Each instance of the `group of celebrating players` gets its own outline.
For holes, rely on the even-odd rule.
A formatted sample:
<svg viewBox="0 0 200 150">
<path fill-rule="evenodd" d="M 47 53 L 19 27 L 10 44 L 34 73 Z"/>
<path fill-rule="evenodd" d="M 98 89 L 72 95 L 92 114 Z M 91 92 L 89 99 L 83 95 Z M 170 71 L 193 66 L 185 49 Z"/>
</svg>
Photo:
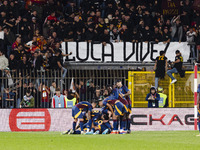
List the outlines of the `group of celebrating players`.
<svg viewBox="0 0 200 150">
<path fill-rule="evenodd" d="M 107 89 L 110 95 L 103 100 L 102 101 L 94 100 L 91 103 L 84 101 L 81 102 L 72 107 L 72 116 L 74 120 L 72 125 L 72 129 L 67 130 L 61 134 L 124 134 L 129 133 L 131 132 L 130 127 L 130 121 L 131 121 L 129 117 L 131 113 L 131 101 L 129 96 L 131 93 L 127 87 L 128 86 L 122 85 L 122 84 L 121 80 L 117 80 L 116 83 L 116 88 L 113 89 L 112 86 L 107 86 Z M 97 104 L 101 107 L 101 110 L 94 110 Z M 110 122 L 112 118 L 113 124 L 110 123 Z M 79 120 L 79 124 L 77 126 L 77 124 Z M 120 129 L 119 131 L 119 127 L 120 125 Z"/>
</svg>

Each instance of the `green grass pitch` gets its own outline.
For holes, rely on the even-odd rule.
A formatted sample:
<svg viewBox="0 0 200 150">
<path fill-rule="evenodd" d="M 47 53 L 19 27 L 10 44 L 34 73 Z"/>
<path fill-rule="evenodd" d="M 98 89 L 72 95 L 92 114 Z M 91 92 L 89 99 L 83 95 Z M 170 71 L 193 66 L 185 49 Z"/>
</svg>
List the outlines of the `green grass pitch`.
<svg viewBox="0 0 200 150">
<path fill-rule="evenodd" d="M 196 137 L 199 131 L 141 131 L 136 132 L 132 132 L 131 134 L 121 135 L 63 135 L 59 132 L 0 132 L 0 144 L 1 150 L 134 150 L 138 150 L 142 149 L 147 150 L 160 150 L 158 149 L 165 150 L 180 150 L 189 149 L 193 150 L 200 149 L 200 137 Z"/>
</svg>

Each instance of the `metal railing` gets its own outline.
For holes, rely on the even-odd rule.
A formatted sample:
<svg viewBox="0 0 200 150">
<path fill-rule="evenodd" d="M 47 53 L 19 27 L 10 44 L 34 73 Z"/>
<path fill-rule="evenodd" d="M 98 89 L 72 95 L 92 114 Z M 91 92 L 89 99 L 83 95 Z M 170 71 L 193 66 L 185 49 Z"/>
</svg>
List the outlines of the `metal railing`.
<svg viewBox="0 0 200 150">
<path fill-rule="evenodd" d="M 100 95 L 96 95 L 96 90 L 100 91 L 101 96 L 105 95 L 105 89 L 106 85 L 112 85 L 116 79 L 121 79 L 126 86 L 126 80 L 128 77 L 128 70 L 113 70 L 109 69 L 105 70 L 90 70 L 72 69 L 68 69 L 66 76 L 62 79 L 63 73 L 59 70 L 37 71 L 32 70 L 20 71 L 12 71 L 6 70 L 1 72 L 0 83 L 1 87 L 0 98 L 0 108 L 19 108 L 22 100 L 28 90 L 30 90 L 31 94 L 34 98 L 34 108 L 51 108 L 52 97 L 55 93 L 55 88 L 59 87 L 61 89 L 61 93 L 67 96 L 70 89 L 70 85 L 72 84 L 72 77 L 73 79 L 73 87 L 77 93 L 74 94 L 77 99 L 77 102 L 85 100 L 91 102 L 95 98 Z M 52 86 L 52 83 L 54 83 L 55 87 Z"/>
<path fill-rule="evenodd" d="M 62 78 L 63 73 L 58 70 L 40 71 L 36 71 L 30 70 L 25 72 L 13 71 L 6 70 L 1 72 L 0 83 L 1 87 L 0 98 L 0 108 L 19 108 L 22 100 L 26 94 L 27 90 L 31 90 L 31 94 L 34 98 L 34 108 L 51 108 L 52 97 L 54 96 L 55 92 L 55 88 L 59 87 L 61 89 L 61 93 L 67 96 L 71 86 L 77 92 L 73 94 L 77 98 L 77 102 L 86 100 L 90 102 L 94 99 L 106 96 L 107 92 L 106 89 L 106 85 L 114 85 L 115 79 L 121 79 L 124 85 L 127 85 L 131 92 L 132 107 L 147 107 L 147 101 L 144 100 L 151 86 L 154 86 L 154 78 L 155 76 L 153 72 L 143 71 L 130 71 L 121 69 L 117 70 L 108 69 L 104 70 L 96 69 L 90 70 L 72 69 L 68 69 L 66 76 Z M 178 76 L 180 75 L 174 75 L 178 80 L 176 84 L 170 84 L 171 80 L 166 74 L 165 79 L 159 81 L 159 86 L 164 87 L 164 93 L 167 94 L 169 101 L 169 107 L 193 107 L 193 75 L 193 71 L 188 71 L 183 79 Z M 198 77 L 200 74 L 200 72 L 198 72 Z M 52 86 L 54 83 L 55 87 Z"/>
<path fill-rule="evenodd" d="M 159 80 L 159 86 L 160 86 L 164 89 L 164 93 L 168 96 L 169 103 L 169 107 L 193 107 L 194 105 L 194 95 L 193 91 L 194 87 L 194 72 L 192 71 L 187 71 L 184 78 L 179 78 L 181 77 L 177 74 L 174 75 L 175 77 L 178 81 L 174 84 L 170 84 L 171 82 L 171 78 L 169 78 L 166 74 L 165 79 Z M 154 72 L 149 72 L 129 71 L 128 80 L 128 87 L 131 91 L 132 107 L 147 107 L 147 101 L 145 101 L 146 95 L 151 91 L 149 91 L 151 87 L 155 85 L 155 76 Z M 200 72 L 198 72 L 198 77 L 200 74 Z"/>
</svg>

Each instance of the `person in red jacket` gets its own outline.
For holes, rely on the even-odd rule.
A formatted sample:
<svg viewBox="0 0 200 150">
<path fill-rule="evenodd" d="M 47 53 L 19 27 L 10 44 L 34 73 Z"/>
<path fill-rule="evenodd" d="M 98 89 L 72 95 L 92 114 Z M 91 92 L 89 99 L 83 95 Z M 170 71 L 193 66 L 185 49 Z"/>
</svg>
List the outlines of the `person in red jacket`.
<svg viewBox="0 0 200 150">
<path fill-rule="evenodd" d="M 45 23 L 48 21 L 54 20 L 56 23 L 58 21 L 55 15 L 55 12 L 50 12 L 52 13 L 48 16 L 47 15 L 47 19 L 46 17 L 44 24 Z"/>
<path fill-rule="evenodd" d="M 21 42 L 21 37 L 18 36 L 16 39 L 16 40 L 12 45 L 12 49 L 15 50 Z"/>
</svg>

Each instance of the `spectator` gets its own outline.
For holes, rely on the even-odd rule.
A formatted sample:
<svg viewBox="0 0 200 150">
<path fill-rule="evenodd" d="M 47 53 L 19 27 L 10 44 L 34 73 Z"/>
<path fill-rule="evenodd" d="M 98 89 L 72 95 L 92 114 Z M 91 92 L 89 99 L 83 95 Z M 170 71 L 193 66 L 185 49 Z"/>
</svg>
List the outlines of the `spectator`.
<svg viewBox="0 0 200 150">
<path fill-rule="evenodd" d="M 109 93 L 108 92 L 107 90 L 106 90 L 105 89 L 104 94 L 103 96 L 99 87 L 97 87 L 94 94 L 94 98 L 93 99 L 100 101 L 104 99 L 104 97 L 107 97 Z M 107 91 L 107 94 L 106 92 L 105 92 L 106 91 Z"/>
<path fill-rule="evenodd" d="M 109 96 L 109 93 L 107 89 L 104 89 L 103 94 L 103 98 L 105 98 Z"/>
<path fill-rule="evenodd" d="M 66 108 L 70 108 L 74 106 L 76 104 L 77 98 L 75 97 L 75 93 L 72 92 L 72 90 L 69 90 L 66 98 L 65 97 L 66 104 Z"/>
<path fill-rule="evenodd" d="M 160 56 L 157 57 L 156 60 L 154 67 L 155 75 L 155 87 L 157 90 L 158 86 L 158 82 L 159 78 L 162 79 L 164 79 L 165 75 L 165 73 L 167 70 L 167 57 L 165 57 L 165 53 L 164 51 L 160 51 Z"/>
<path fill-rule="evenodd" d="M 200 29 L 199 29 L 197 30 L 196 31 L 195 42 L 197 46 L 198 52 L 200 51 Z"/>
<path fill-rule="evenodd" d="M 151 28 L 153 25 L 152 20 L 153 22 L 153 19 L 149 11 L 146 9 L 144 13 L 143 20 L 144 18 L 144 22 L 146 25 L 147 26 Z"/>
<path fill-rule="evenodd" d="M 1 50 L 0 52 L 0 71 L 6 69 L 4 68 L 8 67 L 9 63 L 8 65 L 8 60 L 5 56 Z"/>
<path fill-rule="evenodd" d="M 198 11 L 194 10 L 195 14 L 194 15 L 194 21 L 196 24 L 195 23 L 196 27 L 199 27 L 200 23 L 200 15 Z"/>
<path fill-rule="evenodd" d="M 103 34 L 102 34 L 101 38 L 100 38 L 103 45 L 105 46 L 107 45 L 105 44 L 110 42 L 110 38 L 109 31 L 106 29 L 105 29 Z"/>
<path fill-rule="evenodd" d="M 35 71 L 35 74 L 37 70 L 41 70 L 41 68 L 43 64 L 43 58 L 40 52 L 39 51 L 35 51 L 34 53 L 34 57 L 32 61 L 33 62 L 32 65 Z"/>
<path fill-rule="evenodd" d="M 4 70 L 4 77 L 8 80 L 4 80 L 5 82 L 4 81 L 4 86 L 7 86 L 5 87 L 9 86 L 10 87 L 14 85 L 13 77 L 12 76 L 9 68 L 7 66 Z"/>
<path fill-rule="evenodd" d="M 152 41 L 152 32 L 150 30 L 149 26 L 146 25 L 145 27 L 145 31 L 142 33 L 143 39 L 144 42 L 148 42 Z"/>
<path fill-rule="evenodd" d="M 157 43 L 161 41 L 162 41 L 162 36 L 160 32 L 159 33 L 159 29 L 160 28 L 156 27 L 154 29 L 153 39 L 151 39 Z"/>
<path fill-rule="evenodd" d="M 104 33 L 104 31 L 106 28 L 105 22 L 104 22 L 103 18 L 99 18 L 98 22 L 99 20 L 99 24 L 97 25 L 96 25 L 95 29 L 96 27 L 97 35 L 100 36 Z M 90 25 L 88 28 L 92 27 L 93 29 L 93 26 L 92 21 Z M 87 34 L 86 33 L 86 35 L 87 35 Z"/>
<path fill-rule="evenodd" d="M 24 48 L 22 44 L 18 44 L 18 46 L 10 53 L 13 53 L 16 59 L 16 60 L 20 61 L 22 58 L 24 51 L 23 53 L 24 49 Z"/>
<path fill-rule="evenodd" d="M 57 88 L 56 91 L 56 95 L 53 96 L 52 101 L 52 108 L 66 108 L 66 103 L 64 95 L 63 96 L 60 92 L 60 88 Z"/>
<path fill-rule="evenodd" d="M 21 37 L 18 36 L 16 39 L 16 40 L 12 45 L 12 49 L 15 50 L 21 42 Z"/>
<path fill-rule="evenodd" d="M 28 88 L 30 91 L 32 96 L 37 99 L 36 96 L 37 98 L 37 90 L 34 84 L 32 83 L 34 82 L 29 82 Z M 37 102 L 34 103 L 37 104 Z M 37 106 L 36 104 L 35 106 Z"/>
<path fill-rule="evenodd" d="M 128 30 L 127 25 L 123 24 L 121 29 L 120 32 L 120 40 L 123 41 L 130 41 L 130 35 Z"/>
<path fill-rule="evenodd" d="M 171 36 L 168 30 L 168 29 L 167 25 L 164 29 L 163 35 L 162 36 L 162 40 L 164 44 L 169 43 L 171 38 Z"/>
<path fill-rule="evenodd" d="M 110 33 L 110 42 L 120 42 L 120 38 L 119 33 L 117 29 L 118 28 L 113 28 L 112 32 L 111 30 Z"/>
<path fill-rule="evenodd" d="M 167 19 L 166 23 L 165 24 L 165 28 L 166 26 L 169 32 L 171 28 L 171 23 L 170 19 Z"/>
<path fill-rule="evenodd" d="M 15 41 L 15 37 L 12 31 L 11 32 L 9 28 L 4 28 L 4 38 L 5 36 L 4 42 L 5 46 L 7 49 L 7 53 L 6 53 L 9 58 L 9 56 L 12 50 L 12 45 Z"/>
<path fill-rule="evenodd" d="M 95 91 L 95 87 L 94 84 L 91 79 L 87 81 L 87 93 L 88 97 L 87 95 L 87 101 L 92 102 L 93 95 Z"/>
<path fill-rule="evenodd" d="M 73 25 L 74 23 L 73 27 L 75 31 L 79 31 L 84 33 L 85 31 L 85 26 L 83 22 L 79 17 L 78 15 L 74 17 L 74 20 Z"/>
<path fill-rule="evenodd" d="M 187 26 L 183 26 L 183 31 L 182 42 L 186 42 L 187 40 L 186 36 L 187 36 L 188 29 Z"/>
<path fill-rule="evenodd" d="M 25 94 L 20 104 L 20 108 L 34 108 L 35 103 L 35 99 L 34 98 L 31 94 L 31 92 L 32 91 L 28 90 L 26 92 L 26 96 Z"/>
<path fill-rule="evenodd" d="M 88 35 L 85 37 L 86 41 L 91 42 L 95 40 L 95 37 L 96 35 L 92 27 L 93 26 L 89 26 L 87 31 L 86 31 L 85 35 Z"/>
<path fill-rule="evenodd" d="M 30 75 L 30 71 L 32 68 L 31 69 L 31 65 L 30 61 L 27 60 L 27 56 L 25 55 L 23 55 L 22 60 L 19 61 L 19 65 L 18 68 L 22 75 L 23 76 Z"/>
<path fill-rule="evenodd" d="M 41 83 L 39 87 L 38 88 L 39 93 L 40 91 L 41 99 L 41 108 L 49 108 L 49 96 L 50 92 L 49 88 L 44 84 L 46 83 Z"/>
<path fill-rule="evenodd" d="M 158 101 L 159 103 L 160 97 L 160 96 L 157 92 L 156 94 L 156 90 L 155 87 L 151 87 L 150 89 L 150 93 L 148 93 L 146 97 L 146 101 L 148 101 L 148 108 L 158 108 L 159 106 Z"/>
<path fill-rule="evenodd" d="M 51 62 L 51 68 L 54 70 L 56 70 L 60 72 L 61 70 L 62 74 L 62 78 L 61 82 L 64 82 L 64 79 L 67 73 L 67 69 L 62 66 L 62 62 L 60 56 L 60 52 L 58 51 L 56 51 L 55 56 L 52 57 Z"/>
<path fill-rule="evenodd" d="M 172 29 L 171 35 L 172 39 L 172 41 L 177 42 L 179 42 L 180 43 L 182 39 L 183 34 L 183 30 L 180 20 L 179 21 L 180 16 L 174 17 L 176 16 L 174 16 L 171 21 Z"/>
<path fill-rule="evenodd" d="M 187 38 L 187 42 L 194 42 L 194 39 L 196 35 L 196 32 L 192 30 L 194 29 L 192 28 L 191 27 L 187 33 L 186 32 Z"/>
<path fill-rule="evenodd" d="M 11 89 L 7 88 L 4 89 L 3 97 L 3 101 L 4 105 L 3 103 L 4 108 L 14 108 L 14 98 L 15 94 Z"/>
<path fill-rule="evenodd" d="M 11 54 L 9 58 L 9 69 L 16 72 L 18 68 L 18 62 L 15 58 L 14 54 Z"/>
<path fill-rule="evenodd" d="M 30 37 L 33 37 L 33 35 L 36 35 L 36 30 L 39 30 L 40 32 L 40 25 L 36 19 L 36 17 L 32 17 L 32 20 L 30 24 Z"/>
<path fill-rule="evenodd" d="M 82 34 L 82 32 L 79 28 L 79 31 L 78 29 L 74 35 L 74 41 L 81 42 L 85 40 L 85 36 L 83 32 Z"/>
<path fill-rule="evenodd" d="M 131 34 L 131 41 L 134 42 L 140 42 L 141 40 L 140 35 L 135 27 L 133 30 L 133 34 Z"/>
<path fill-rule="evenodd" d="M 67 34 L 64 40 L 66 42 L 70 42 L 74 40 L 74 34 L 73 30 L 70 30 Z"/>
<path fill-rule="evenodd" d="M 180 17 L 180 18 L 182 25 L 184 25 L 189 26 L 190 24 L 190 17 L 186 10 L 183 10 L 183 12 Z"/>
<path fill-rule="evenodd" d="M 41 35 L 40 36 L 38 40 L 37 39 L 38 45 L 41 51 L 45 50 L 43 48 L 45 45 L 46 47 L 47 42 L 44 37 L 45 36 Z"/>
<path fill-rule="evenodd" d="M 56 87 L 56 83 L 57 82 L 53 81 L 51 86 L 50 87 L 50 98 L 51 98 L 55 95 L 57 86 Z"/>
<path fill-rule="evenodd" d="M 166 108 L 168 105 L 168 98 L 166 94 L 163 94 L 164 91 L 162 87 L 158 87 L 158 94 L 160 95 L 159 106 L 161 108 Z"/>
<path fill-rule="evenodd" d="M 30 37 L 31 29 L 28 19 L 28 18 L 26 15 L 22 17 L 21 31 L 21 35 L 23 38 L 23 40 L 25 43 L 29 41 Z"/>
<path fill-rule="evenodd" d="M 55 15 L 55 14 L 54 10 L 52 13 L 51 11 L 51 14 L 46 18 L 45 23 L 48 19 L 48 21 L 52 21 L 52 20 L 56 22 L 57 22 L 57 19 Z"/>
<path fill-rule="evenodd" d="M 27 48 L 32 49 L 32 46 L 34 42 L 37 44 L 37 36 L 34 35 L 31 41 L 30 41 L 26 43 L 26 47 L 29 47 Z"/>
<path fill-rule="evenodd" d="M 86 99 L 86 86 L 83 80 L 80 80 L 79 87 L 78 85 L 79 89 L 80 101 L 85 101 Z"/>
<path fill-rule="evenodd" d="M 30 49 L 29 50 L 31 54 L 35 54 L 33 53 L 37 50 L 39 52 L 40 52 L 40 48 L 38 46 L 37 42 L 33 42 Z"/>
<path fill-rule="evenodd" d="M 172 84 L 176 82 L 178 81 L 172 76 L 172 73 L 179 73 L 181 77 L 184 77 L 185 76 L 185 72 L 186 71 L 182 70 L 183 58 L 181 55 L 180 51 L 178 50 L 176 50 L 175 55 L 176 53 L 175 61 L 170 64 L 173 65 L 174 63 L 174 65 L 173 69 L 167 71 L 168 76 L 172 79 L 171 85 Z"/>
<path fill-rule="evenodd" d="M 1 50 L 4 50 L 4 31 L 2 25 L 0 25 L 0 46 Z M 5 52 L 6 52 L 6 51 L 5 50 Z"/>
<path fill-rule="evenodd" d="M 197 33 L 194 31 L 193 32 L 193 28 L 190 28 L 189 31 L 187 31 L 186 35 L 188 44 L 191 44 L 191 51 L 193 59 L 196 59 L 196 55 L 195 52 L 196 54 L 195 50 L 196 52 L 195 47 L 194 39 Z"/>
<path fill-rule="evenodd" d="M 4 56 L 2 51 L 0 51 L 0 86 L 2 82 L 2 79 L 1 79 L 3 75 L 2 69 L 3 70 L 8 67 L 9 63 L 8 65 L 8 60 L 5 56 L 5 54 Z"/>
</svg>

